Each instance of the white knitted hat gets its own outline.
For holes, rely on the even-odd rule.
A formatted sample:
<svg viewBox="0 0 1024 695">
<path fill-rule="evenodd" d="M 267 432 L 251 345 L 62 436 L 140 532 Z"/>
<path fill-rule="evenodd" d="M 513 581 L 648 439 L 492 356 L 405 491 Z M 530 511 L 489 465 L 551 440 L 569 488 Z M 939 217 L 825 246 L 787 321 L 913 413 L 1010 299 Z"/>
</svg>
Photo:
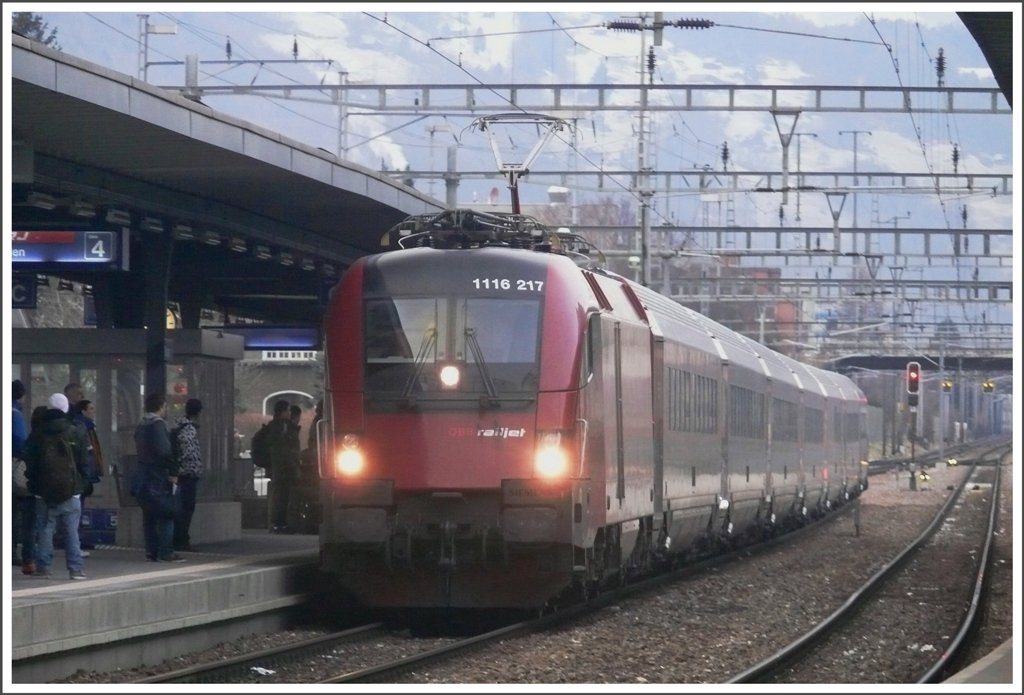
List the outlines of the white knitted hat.
<svg viewBox="0 0 1024 695">
<path fill-rule="evenodd" d="M 56 409 L 61 411 L 67 413 L 69 409 L 69 403 L 67 397 L 62 393 L 53 393 L 48 400 L 48 407 L 52 409 Z"/>
</svg>

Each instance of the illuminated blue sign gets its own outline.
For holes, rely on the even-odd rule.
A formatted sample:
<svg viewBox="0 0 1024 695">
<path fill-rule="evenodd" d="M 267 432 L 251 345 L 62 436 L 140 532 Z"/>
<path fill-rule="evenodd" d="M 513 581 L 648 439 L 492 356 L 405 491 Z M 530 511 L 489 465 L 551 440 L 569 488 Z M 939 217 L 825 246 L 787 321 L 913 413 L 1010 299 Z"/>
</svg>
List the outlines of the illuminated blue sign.
<svg viewBox="0 0 1024 695">
<path fill-rule="evenodd" d="M 117 231 L 69 230 L 42 230 L 38 231 L 12 231 L 12 264 L 51 265 L 62 266 L 73 265 L 103 268 L 117 268 L 126 269 L 126 261 L 120 245 L 121 234 Z"/>
</svg>

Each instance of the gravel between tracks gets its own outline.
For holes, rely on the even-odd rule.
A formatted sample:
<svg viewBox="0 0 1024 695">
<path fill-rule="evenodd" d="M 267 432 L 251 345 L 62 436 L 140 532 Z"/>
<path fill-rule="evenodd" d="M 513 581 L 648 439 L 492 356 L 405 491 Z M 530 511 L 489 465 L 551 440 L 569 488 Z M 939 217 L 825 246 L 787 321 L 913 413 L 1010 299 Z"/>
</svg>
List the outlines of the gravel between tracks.
<svg viewBox="0 0 1024 695">
<path fill-rule="evenodd" d="M 773 550 L 609 608 L 571 626 L 550 633 L 509 640 L 475 651 L 470 658 L 432 665 L 401 680 L 406 684 L 557 684 L 588 683 L 621 684 L 720 683 L 778 650 L 840 606 L 848 596 L 924 530 L 948 496 L 948 489 L 966 475 L 967 467 L 935 468 L 927 488 L 909 492 L 893 475 L 875 477 L 861 498 L 859 535 L 851 513 L 807 534 L 796 546 Z M 981 632 L 984 653 L 1012 636 L 1012 472 L 1008 462 L 1004 467 L 1000 522 L 990 588 L 993 605 Z M 313 629 L 253 636 L 147 668 L 109 673 L 79 673 L 61 682 L 70 683 L 117 683 L 219 657 L 225 658 L 324 632 Z M 324 670 L 320 675 L 314 662 L 306 672 L 307 683 L 343 669 L 354 670 L 370 664 L 352 654 L 320 661 Z M 835 682 L 873 683 L 870 667 L 859 663 L 856 676 L 836 676 Z M 914 644 L 893 647 L 913 661 Z M 882 633 L 898 634 L 895 623 L 878 627 Z M 390 656 L 382 650 L 372 650 L 375 663 Z M 883 682 L 905 682 L 898 673 Z"/>
</svg>

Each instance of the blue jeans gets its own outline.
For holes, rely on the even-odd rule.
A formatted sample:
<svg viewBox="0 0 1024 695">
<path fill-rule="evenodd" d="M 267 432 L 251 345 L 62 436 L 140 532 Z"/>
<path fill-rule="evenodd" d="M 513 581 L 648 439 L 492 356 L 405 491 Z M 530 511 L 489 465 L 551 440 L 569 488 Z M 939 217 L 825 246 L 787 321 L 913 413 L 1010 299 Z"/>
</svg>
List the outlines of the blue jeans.
<svg viewBox="0 0 1024 695">
<path fill-rule="evenodd" d="M 167 560 L 173 555 L 174 517 L 169 518 L 157 512 L 150 506 L 144 503 L 142 505 L 143 517 L 143 526 L 146 558 L 157 560 Z"/>
<path fill-rule="evenodd" d="M 37 499 L 37 521 L 40 525 L 36 555 L 36 570 L 47 570 L 52 566 L 54 553 L 53 541 L 57 523 L 60 522 L 64 538 L 64 548 L 67 570 L 72 571 L 82 571 L 84 567 L 78 531 L 81 515 L 81 502 L 79 496 L 74 496 L 56 505 L 49 505 L 41 499 Z"/>
</svg>

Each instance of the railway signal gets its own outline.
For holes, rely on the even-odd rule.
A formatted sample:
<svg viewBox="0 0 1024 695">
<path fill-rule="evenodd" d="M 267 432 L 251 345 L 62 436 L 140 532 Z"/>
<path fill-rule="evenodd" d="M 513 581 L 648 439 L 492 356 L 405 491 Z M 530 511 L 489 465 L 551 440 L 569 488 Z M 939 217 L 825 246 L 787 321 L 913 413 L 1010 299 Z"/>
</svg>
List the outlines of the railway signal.
<svg viewBox="0 0 1024 695">
<path fill-rule="evenodd" d="M 908 394 L 915 394 L 919 393 L 920 381 L 920 364 L 917 362 L 908 362 L 906 368 L 906 389 Z"/>
<path fill-rule="evenodd" d="M 915 407 L 918 403 L 920 387 L 920 362 L 913 361 L 906 364 L 906 390 L 908 394 L 908 405 Z"/>
<path fill-rule="evenodd" d="M 942 390 L 945 392 L 951 392 L 953 385 L 953 381 L 950 379 L 944 379 L 942 385 Z"/>
<path fill-rule="evenodd" d="M 994 383 L 990 379 L 986 379 L 983 383 L 983 391 L 986 393 L 992 393 L 994 390 Z"/>
</svg>

